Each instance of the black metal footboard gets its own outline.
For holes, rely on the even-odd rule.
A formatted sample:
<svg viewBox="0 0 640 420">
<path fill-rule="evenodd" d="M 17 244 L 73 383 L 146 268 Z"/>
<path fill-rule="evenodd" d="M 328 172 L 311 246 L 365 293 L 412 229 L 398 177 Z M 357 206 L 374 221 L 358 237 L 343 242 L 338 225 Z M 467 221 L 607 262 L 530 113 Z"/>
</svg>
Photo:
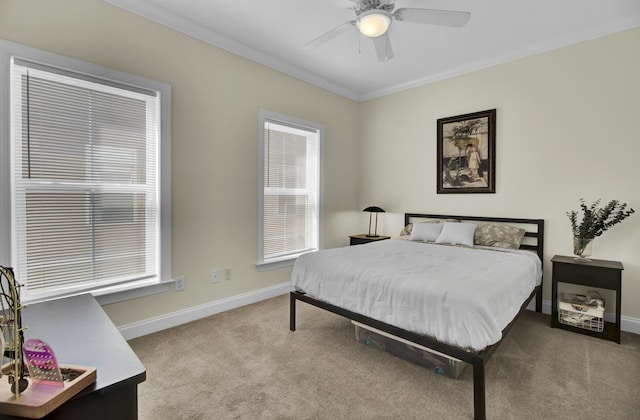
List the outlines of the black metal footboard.
<svg viewBox="0 0 640 420">
<path fill-rule="evenodd" d="M 466 362 L 472 366 L 473 374 L 474 420 L 486 420 L 486 413 L 485 364 L 497 348 L 501 341 L 494 344 L 479 352 L 472 352 L 440 342 L 430 337 L 417 334 L 382 322 L 316 299 L 298 291 L 291 291 L 290 296 L 290 331 L 296 331 L 296 301 L 299 300 L 344 317 L 404 339 Z M 541 286 L 538 286 L 522 306 L 520 312 L 514 319 L 503 331 L 503 338 L 511 328 L 516 320 L 534 296 L 541 296 Z M 536 306 L 538 310 L 538 303 L 540 299 L 536 298 Z"/>
</svg>

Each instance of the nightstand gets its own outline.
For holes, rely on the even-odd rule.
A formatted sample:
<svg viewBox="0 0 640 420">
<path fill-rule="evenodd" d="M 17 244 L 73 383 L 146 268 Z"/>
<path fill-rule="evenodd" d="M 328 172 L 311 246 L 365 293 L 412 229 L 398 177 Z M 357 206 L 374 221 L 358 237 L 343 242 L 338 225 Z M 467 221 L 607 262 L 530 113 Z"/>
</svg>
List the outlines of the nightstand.
<svg viewBox="0 0 640 420">
<path fill-rule="evenodd" d="M 551 327 L 563 329 L 620 343 L 621 317 L 621 273 L 624 268 L 621 262 L 604 260 L 578 260 L 574 257 L 556 255 L 551 260 L 553 264 L 552 273 L 552 302 Z M 583 286 L 587 288 L 596 288 L 607 289 L 615 291 L 615 324 L 603 320 L 603 326 L 602 331 L 587 329 L 565 323 L 561 323 L 558 317 L 558 283 L 565 283 Z M 605 302 L 605 309 L 610 308 L 610 302 Z"/>
<path fill-rule="evenodd" d="M 378 241 L 383 240 L 390 239 L 390 236 L 369 236 L 366 234 L 360 234 L 356 235 L 350 235 L 350 245 L 355 245 Z"/>
</svg>

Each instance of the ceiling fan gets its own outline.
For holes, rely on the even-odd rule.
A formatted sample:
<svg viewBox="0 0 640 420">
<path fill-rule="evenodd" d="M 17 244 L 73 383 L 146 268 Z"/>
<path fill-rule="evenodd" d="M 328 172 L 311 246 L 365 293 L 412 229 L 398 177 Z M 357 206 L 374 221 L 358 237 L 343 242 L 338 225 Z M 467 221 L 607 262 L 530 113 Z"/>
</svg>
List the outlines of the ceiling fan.
<svg viewBox="0 0 640 420">
<path fill-rule="evenodd" d="M 470 18 L 469 12 L 413 8 L 399 8 L 394 11 L 396 0 L 349 0 L 355 3 L 354 9 L 356 14 L 356 19 L 344 23 L 321 35 L 301 47 L 306 50 L 315 48 L 352 29 L 356 29 L 364 36 L 372 39 L 376 52 L 379 61 L 386 61 L 394 57 L 390 42 L 388 30 L 394 20 L 401 22 L 408 22 L 444 26 L 459 27 L 464 26 Z"/>
</svg>

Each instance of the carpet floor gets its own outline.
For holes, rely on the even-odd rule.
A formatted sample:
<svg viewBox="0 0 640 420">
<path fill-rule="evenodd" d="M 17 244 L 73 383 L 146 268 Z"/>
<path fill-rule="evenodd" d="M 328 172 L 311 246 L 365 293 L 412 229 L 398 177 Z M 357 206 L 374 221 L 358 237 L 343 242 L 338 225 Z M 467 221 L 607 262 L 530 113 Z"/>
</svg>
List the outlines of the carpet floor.
<svg viewBox="0 0 640 420">
<path fill-rule="evenodd" d="M 472 369 L 468 366 L 458 379 L 451 379 L 357 341 L 353 326 L 349 320 L 303 303 L 298 303 L 297 332 L 289 332 L 289 301 L 288 294 L 135 339 L 129 342 L 147 369 L 147 380 L 138 386 L 140 420 L 277 419 L 473 419 Z M 486 365 L 487 419 L 513 419 L 630 420 L 640 418 L 640 336 L 624 332 L 620 344 L 549 327 L 549 316 L 527 311 L 517 322 Z"/>
</svg>

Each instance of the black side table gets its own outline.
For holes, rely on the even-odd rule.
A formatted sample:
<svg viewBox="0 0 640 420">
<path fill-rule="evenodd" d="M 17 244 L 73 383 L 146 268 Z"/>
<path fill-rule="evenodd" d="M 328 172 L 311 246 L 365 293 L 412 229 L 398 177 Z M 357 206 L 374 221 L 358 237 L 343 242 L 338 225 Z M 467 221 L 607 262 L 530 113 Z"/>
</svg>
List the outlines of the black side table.
<svg viewBox="0 0 640 420">
<path fill-rule="evenodd" d="M 376 241 L 390 239 L 390 236 L 369 236 L 366 234 L 359 234 L 355 235 L 350 235 L 350 245 L 354 245 L 363 244 Z"/>
<path fill-rule="evenodd" d="M 621 273 L 624 268 L 621 262 L 604 260 L 578 260 L 574 257 L 556 255 L 551 260 L 553 264 L 552 273 L 552 303 L 551 328 L 559 328 L 620 343 L 621 319 Z M 593 331 L 561 323 L 558 318 L 558 283 L 566 283 L 580 285 L 588 287 L 607 289 L 615 291 L 615 323 L 604 322 L 603 332 Z"/>
</svg>

